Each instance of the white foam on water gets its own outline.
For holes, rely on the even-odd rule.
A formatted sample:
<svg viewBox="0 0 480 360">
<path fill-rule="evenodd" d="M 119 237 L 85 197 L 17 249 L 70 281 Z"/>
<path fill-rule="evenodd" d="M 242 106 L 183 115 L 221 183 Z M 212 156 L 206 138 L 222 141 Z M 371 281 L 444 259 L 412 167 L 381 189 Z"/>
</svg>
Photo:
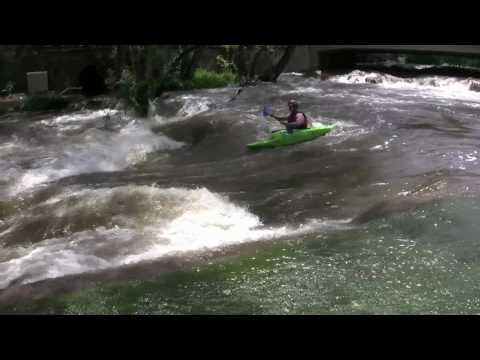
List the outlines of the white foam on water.
<svg viewBox="0 0 480 360">
<path fill-rule="evenodd" d="M 58 116 L 53 118 L 40 121 L 41 124 L 50 126 L 54 125 L 58 125 L 74 123 L 81 122 L 79 123 L 84 123 L 88 121 L 97 120 L 106 116 L 109 115 L 111 116 L 119 113 L 119 111 L 115 109 L 101 109 L 103 110 L 91 111 L 84 111 L 77 113 Z"/>
<path fill-rule="evenodd" d="M 17 154 L 22 152 L 28 145 L 19 140 L 16 136 L 12 136 L 5 139 L 0 139 L 0 186 L 0 196 L 8 192 L 9 185 L 15 182 L 22 174 L 21 169 L 15 158 Z"/>
<path fill-rule="evenodd" d="M 88 128 L 95 127 L 104 129 L 108 126 L 112 126 L 114 124 L 117 126 L 125 125 L 131 118 L 121 116 L 121 113 L 118 109 L 105 109 L 93 111 L 91 110 L 86 110 L 72 114 L 68 114 L 46 119 L 39 122 L 39 124 L 49 128 L 53 128 L 61 134 L 62 134 L 72 131 L 84 130 Z"/>
<path fill-rule="evenodd" d="M 344 226 L 345 222 L 313 220 L 297 227 L 265 227 L 260 219 L 245 208 L 232 203 L 229 199 L 206 189 L 162 188 L 151 186 L 136 186 L 132 185 L 113 188 L 73 191 L 62 194 L 49 203 L 52 217 L 80 216 L 80 211 L 103 211 L 107 208 L 115 208 L 119 213 L 112 215 L 110 226 L 100 226 L 94 229 L 81 231 L 58 238 L 51 238 L 26 247 L 3 247 L 0 265 L 0 288 L 6 288 L 13 280 L 23 283 L 30 283 L 44 279 L 95 271 L 153 260 L 169 255 L 178 255 L 248 242 L 279 238 L 284 236 L 304 234 L 323 228 Z M 133 207 L 129 210 L 120 208 L 128 205 Z M 72 205 L 71 198 L 76 198 L 77 202 Z M 32 214 L 39 210 L 34 208 Z"/>
<path fill-rule="evenodd" d="M 19 139 L 15 135 L 10 138 L 11 139 L 5 140 L 7 139 L 2 139 L 0 145 L 0 154 L 5 155 L 13 154 L 14 153 L 19 149 L 21 149 L 23 145 L 21 144 Z"/>
<path fill-rule="evenodd" d="M 153 151 L 166 150 L 172 150 L 180 148 L 183 144 L 175 141 L 163 135 L 155 134 L 141 122 L 132 121 L 118 132 L 109 132 L 91 128 L 77 136 L 66 139 L 67 143 L 57 144 L 48 144 L 41 148 L 32 148 L 31 151 L 34 157 L 36 152 L 40 152 L 32 168 L 28 169 L 16 169 L 18 174 L 17 181 L 10 187 L 10 195 L 15 195 L 42 183 L 73 175 L 96 172 L 118 171 L 145 160 L 146 156 Z"/>
<path fill-rule="evenodd" d="M 293 94 L 322 94 L 324 90 L 317 88 L 319 87 L 311 86 L 299 86 L 294 89 L 290 90 L 280 90 L 280 94 L 282 95 Z"/>
<path fill-rule="evenodd" d="M 303 73 L 295 72 L 291 72 L 287 73 L 283 73 L 280 75 L 285 76 L 293 76 L 300 77 L 305 75 Z"/>
<path fill-rule="evenodd" d="M 203 113 L 209 111 L 212 105 L 212 100 L 209 98 L 204 96 L 190 95 L 185 95 L 178 97 L 165 101 L 166 104 L 173 102 L 181 101 L 183 102 L 182 106 L 178 110 L 175 115 L 170 117 L 159 115 L 158 114 L 153 117 L 153 122 L 157 125 L 163 125 L 167 124 L 186 120 Z"/>
<path fill-rule="evenodd" d="M 329 79 L 329 81 L 347 84 L 367 84 L 372 81 L 376 81 L 376 85 L 384 88 L 391 89 L 419 90 L 427 96 L 433 96 L 476 101 L 480 101 L 480 94 L 469 89 L 473 81 L 469 79 L 463 79 L 441 76 L 430 76 L 414 78 L 401 78 L 390 75 L 373 72 L 368 72 L 356 70 L 348 74 L 335 76 Z"/>
<path fill-rule="evenodd" d="M 194 96 L 188 95 L 190 96 L 183 96 L 184 104 L 180 109 L 177 114 L 177 116 L 182 117 L 191 117 L 207 111 L 210 109 L 211 101 L 208 97 Z"/>
</svg>

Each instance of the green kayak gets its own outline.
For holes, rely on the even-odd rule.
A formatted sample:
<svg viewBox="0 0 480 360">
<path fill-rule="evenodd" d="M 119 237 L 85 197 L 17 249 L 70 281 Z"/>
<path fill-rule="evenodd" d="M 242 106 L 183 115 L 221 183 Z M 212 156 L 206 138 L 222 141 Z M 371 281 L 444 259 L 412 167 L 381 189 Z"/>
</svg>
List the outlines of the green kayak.
<svg viewBox="0 0 480 360">
<path fill-rule="evenodd" d="M 273 133 L 270 139 L 263 140 L 247 145 L 249 149 L 256 150 L 261 149 L 272 148 L 291 145 L 299 143 L 313 140 L 330 132 L 336 125 L 332 124 L 333 125 L 323 125 L 312 128 L 301 130 L 295 130 L 290 134 L 285 130 L 280 131 Z"/>
</svg>

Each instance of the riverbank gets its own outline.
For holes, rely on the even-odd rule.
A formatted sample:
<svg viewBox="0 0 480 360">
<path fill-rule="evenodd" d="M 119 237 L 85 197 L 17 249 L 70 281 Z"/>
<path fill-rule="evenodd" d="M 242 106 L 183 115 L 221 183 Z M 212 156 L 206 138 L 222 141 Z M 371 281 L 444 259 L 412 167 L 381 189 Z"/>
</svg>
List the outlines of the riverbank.
<svg viewBox="0 0 480 360">
<path fill-rule="evenodd" d="M 107 94 L 89 98 L 79 94 L 71 95 L 62 95 L 51 92 L 46 95 L 29 96 L 25 94 L 13 94 L 10 96 L 0 98 L 0 116 L 9 115 L 16 113 L 37 113 L 55 111 L 61 111 L 67 113 L 82 110 L 97 110 L 105 108 L 125 108 L 122 104 L 122 100 L 111 94 Z"/>
<path fill-rule="evenodd" d="M 0 115 L 7 113 L 21 110 L 25 101 L 26 94 L 12 94 L 12 95 L 0 97 Z"/>
</svg>

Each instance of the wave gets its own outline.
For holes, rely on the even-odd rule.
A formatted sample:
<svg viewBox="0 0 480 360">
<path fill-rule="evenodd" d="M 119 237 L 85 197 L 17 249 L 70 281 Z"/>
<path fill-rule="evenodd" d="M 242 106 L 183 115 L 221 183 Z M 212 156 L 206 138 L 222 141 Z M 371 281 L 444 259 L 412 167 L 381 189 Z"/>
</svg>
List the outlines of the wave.
<svg viewBox="0 0 480 360">
<path fill-rule="evenodd" d="M 425 87 L 436 88 L 444 88 L 452 90 L 456 90 L 460 89 L 465 90 L 469 90 L 474 80 L 470 79 L 462 79 L 440 76 L 430 76 L 415 78 L 402 78 L 386 74 L 375 72 L 367 72 L 359 70 L 355 70 L 347 74 L 334 76 L 329 79 L 329 81 L 348 84 L 379 84 L 386 87 L 405 88 L 412 88 L 412 89 Z"/>
<path fill-rule="evenodd" d="M 206 112 L 214 107 L 213 99 L 207 96 L 193 95 L 183 95 L 171 99 L 165 100 L 160 103 L 153 106 L 155 114 L 153 117 L 153 121 L 155 125 L 162 125 L 185 120 Z M 157 113 L 163 114 L 161 116 Z"/>
<path fill-rule="evenodd" d="M 164 188 L 131 185 L 122 187 L 81 190 L 68 190 L 30 209 L 22 217 L 6 219 L 0 240 L 3 244 L 0 260 L 0 288 L 8 287 L 12 282 L 25 284 L 49 278 L 95 271 L 153 260 L 169 255 L 204 250 L 266 239 L 274 239 L 289 235 L 307 233 L 322 227 L 335 227 L 344 223 L 313 220 L 297 228 L 264 226 L 259 218 L 244 208 L 232 203 L 229 199 L 206 189 Z M 12 239 L 17 239 L 23 235 L 32 237 L 27 246 L 11 243 Z M 36 224 L 37 233 L 33 234 L 24 230 L 32 228 L 31 222 Z"/>
<path fill-rule="evenodd" d="M 154 151 L 179 149 L 183 144 L 160 134 L 154 134 L 144 123 L 137 121 L 131 121 L 117 132 L 106 131 L 93 127 L 73 136 L 63 137 L 55 137 L 41 145 L 36 145 L 16 139 L 3 144 L 10 150 L 14 148 L 18 150 L 15 158 L 7 153 L 2 153 L 0 160 L 0 171 L 8 177 L 3 180 L 9 184 L 8 195 L 13 196 L 39 184 L 74 175 L 87 173 L 117 171 L 121 170 L 145 160 L 147 155 Z M 50 124 L 77 124 L 85 119 L 85 115 L 77 115 L 73 121 L 71 117 L 60 117 L 49 120 Z M 89 119 L 98 119 L 98 114 L 90 114 Z"/>
</svg>

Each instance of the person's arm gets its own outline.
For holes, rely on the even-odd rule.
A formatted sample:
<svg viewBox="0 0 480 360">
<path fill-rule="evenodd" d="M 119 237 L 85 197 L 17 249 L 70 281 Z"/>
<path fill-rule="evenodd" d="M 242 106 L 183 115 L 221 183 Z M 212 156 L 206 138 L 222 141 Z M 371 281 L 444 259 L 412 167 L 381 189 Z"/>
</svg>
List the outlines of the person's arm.
<svg viewBox="0 0 480 360">
<path fill-rule="evenodd" d="M 273 114 L 270 115 L 270 116 L 278 121 L 282 122 L 283 121 L 287 121 L 288 119 L 288 117 L 280 117 L 276 116 Z"/>
</svg>

